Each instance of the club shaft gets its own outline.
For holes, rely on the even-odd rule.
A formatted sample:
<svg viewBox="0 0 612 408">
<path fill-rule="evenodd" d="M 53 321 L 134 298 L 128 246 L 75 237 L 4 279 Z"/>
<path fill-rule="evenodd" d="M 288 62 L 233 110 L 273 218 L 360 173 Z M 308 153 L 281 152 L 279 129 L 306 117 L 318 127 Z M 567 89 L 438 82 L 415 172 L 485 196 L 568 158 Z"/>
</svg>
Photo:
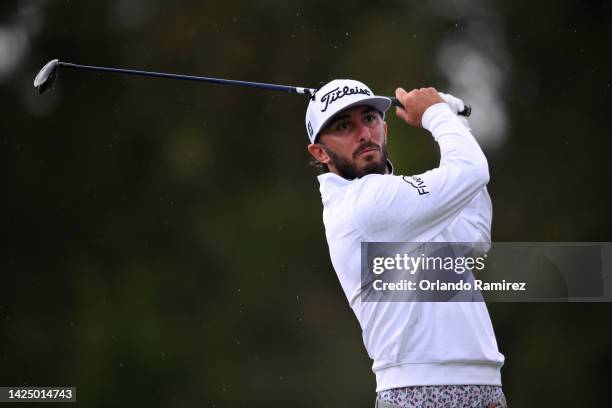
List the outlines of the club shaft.
<svg viewBox="0 0 612 408">
<path fill-rule="evenodd" d="M 202 82 L 224 85 L 246 87 L 300 94 L 312 96 L 316 91 L 316 89 L 266 83 L 224 79 L 218 78 L 176 74 L 128 69 L 108 67 L 94 66 L 77 64 L 59 61 L 58 65 L 64 68 L 95 71 L 140 76 L 164 78 Z M 472 113 L 470 106 L 466 104 L 466 109 L 458 114 L 468 116 Z M 397 98 L 390 97 L 393 106 L 403 107 Z"/>
<path fill-rule="evenodd" d="M 126 69 L 107 67 L 83 65 L 59 61 L 59 66 L 64 68 L 88 70 L 94 71 L 141 76 L 176 79 L 190 81 L 204 82 L 225 85 L 247 87 L 292 93 L 305 94 L 310 95 L 315 89 L 290 86 L 257 82 L 242 81 L 208 77 L 146 71 L 140 70 Z"/>
</svg>

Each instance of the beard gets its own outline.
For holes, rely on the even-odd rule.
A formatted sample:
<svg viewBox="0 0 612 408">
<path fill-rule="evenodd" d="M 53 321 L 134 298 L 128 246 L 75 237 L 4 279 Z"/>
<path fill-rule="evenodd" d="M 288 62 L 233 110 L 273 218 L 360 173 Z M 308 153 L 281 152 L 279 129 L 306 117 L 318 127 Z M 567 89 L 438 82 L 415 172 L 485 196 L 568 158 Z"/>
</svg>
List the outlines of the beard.
<svg viewBox="0 0 612 408">
<path fill-rule="evenodd" d="M 363 177 L 369 174 L 385 174 L 388 155 L 386 143 L 380 146 L 370 142 L 363 145 L 353 153 L 352 161 L 338 155 L 321 142 L 321 144 L 330 158 L 331 162 L 341 177 L 350 180 Z M 375 158 L 369 160 L 360 168 L 356 165 L 355 160 L 362 151 L 368 148 L 375 148 L 382 152 L 380 160 L 374 159 Z"/>
</svg>

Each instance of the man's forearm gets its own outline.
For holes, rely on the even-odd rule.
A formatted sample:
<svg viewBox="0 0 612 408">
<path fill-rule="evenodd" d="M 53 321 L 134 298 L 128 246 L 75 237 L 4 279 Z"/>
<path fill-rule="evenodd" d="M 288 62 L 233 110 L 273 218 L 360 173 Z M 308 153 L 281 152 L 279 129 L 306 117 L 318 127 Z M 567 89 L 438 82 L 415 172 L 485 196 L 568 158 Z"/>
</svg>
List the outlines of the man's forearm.
<svg viewBox="0 0 612 408">
<path fill-rule="evenodd" d="M 486 158 L 480 147 L 469 130 L 464 126 L 446 103 L 438 103 L 427 109 L 423 116 L 423 127 L 431 132 L 432 135 L 439 145 L 441 155 L 440 166 L 453 166 L 458 171 L 466 172 L 468 176 L 475 178 L 475 182 L 482 183 L 483 187 L 487 183 L 489 178 L 488 165 Z"/>
</svg>

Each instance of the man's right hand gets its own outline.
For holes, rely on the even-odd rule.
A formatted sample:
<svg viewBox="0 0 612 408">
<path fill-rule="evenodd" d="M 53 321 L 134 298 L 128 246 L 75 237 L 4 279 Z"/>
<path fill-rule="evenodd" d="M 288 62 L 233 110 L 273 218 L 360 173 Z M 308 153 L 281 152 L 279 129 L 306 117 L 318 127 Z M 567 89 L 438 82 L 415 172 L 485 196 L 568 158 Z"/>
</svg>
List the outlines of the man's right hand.
<svg viewBox="0 0 612 408">
<path fill-rule="evenodd" d="M 412 126 L 417 127 L 422 127 L 422 117 L 425 111 L 431 106 L 438 103 L 445 102 L 440 96 L 434 87 L 415 89 L 407 93 L 403 88 L 397 88 L 395 92 L 396 96 L 404 108 L 396 107 L 396 115 Z"/>
</svg>

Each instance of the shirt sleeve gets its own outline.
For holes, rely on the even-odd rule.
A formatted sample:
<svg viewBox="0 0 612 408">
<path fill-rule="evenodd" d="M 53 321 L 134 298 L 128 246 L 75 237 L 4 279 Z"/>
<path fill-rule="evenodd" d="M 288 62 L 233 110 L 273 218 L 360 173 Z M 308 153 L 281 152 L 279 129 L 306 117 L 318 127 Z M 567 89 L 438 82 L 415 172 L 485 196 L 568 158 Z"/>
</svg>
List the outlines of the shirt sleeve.
<svg viewBox="0 0 612 408">
<path fill-rule="evenodd" d="M 489 249 L 491 241 L 492 203 L 486 187 L 483 187 L 476 195 L 467 206 L 463 209 L 450 226 L 451 232 L 456 242 L 469 242 L 473 243 L 478 242 L 487 244 L 482 247 L 485 251 Z"/>
<path fill-rule="evenodd" d="M 438 234 L 452 222 L 470 203 L 489 181 L 488 163 L 484 154 L 469 130 L 462 124 L 446 103 L 439 103 L 429 107 L 423 116 L 423 127 L 430 131 L 440 147 L 441 157 L 439 167 L 416 176 L 367 175 L 354 185 L 354 196 L 353 217 L 358 226 L 370 241 L 397 241 L 428 240 Z"/>
</svg>

